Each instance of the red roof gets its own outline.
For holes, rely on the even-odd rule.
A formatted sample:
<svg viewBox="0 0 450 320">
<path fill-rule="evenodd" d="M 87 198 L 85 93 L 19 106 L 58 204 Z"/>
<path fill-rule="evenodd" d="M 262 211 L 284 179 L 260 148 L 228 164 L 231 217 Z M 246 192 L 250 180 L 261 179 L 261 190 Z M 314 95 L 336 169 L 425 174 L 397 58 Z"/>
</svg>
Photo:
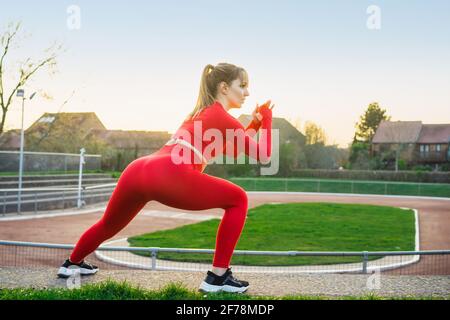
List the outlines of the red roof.
<svg viewBox="0 0 450 320">
<path fill-rule="evenodd" d="M 389 121 L 381 121 L 372 140 L 372 143 L 415 143 L 418 139 L 421 129 L 422 125 L 421 121 L 397 121 L 393 122 Z"/>
<path fill-rule="evenodd" d="M 424 124 L 418 139 L 417 143 L 450 143 L 450 124 Z"/>
<path fill-rule="evenodd" d="M 450 124 L 422 124 L 421 121 L 397 121 L 393 122 L 389 121 L 381 121 L 381 122 L 372 140 L 372 143 L 427 143 L 431 144 L 444 143 L 450 143 Z"/>
</svg>

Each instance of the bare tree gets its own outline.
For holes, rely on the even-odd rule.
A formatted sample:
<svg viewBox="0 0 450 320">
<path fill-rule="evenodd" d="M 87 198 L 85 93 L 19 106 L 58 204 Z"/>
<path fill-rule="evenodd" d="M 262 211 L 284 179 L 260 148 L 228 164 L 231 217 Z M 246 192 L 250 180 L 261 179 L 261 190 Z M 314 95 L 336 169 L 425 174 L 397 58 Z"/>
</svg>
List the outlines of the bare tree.
<svg viewBox="0 0 450 320">
<path fill-rule="evenodd" d="M 0 104 L 2 111 L 2 115 L 0 123 L 0 134 L 2 134 L 4 129 L 7 114 L 17 90 L 23 86 L 35 75 L 37 71 L 46 66 L 52 67 L 56 66 L 56 58 L 62 49 L 62 45 L 54 44 L 44 51 L 46 57 L 35 60 L 28 57 L 24 62 L 20 63 L 18 73 L 18 81 L 13 85 L 10 93 L 5 92 L 4 82 L 5 68 L 5 58 L 8 54 L 14 41 L 18 34 L 21 24 L 20 22 L 17 23 L 10 23 L 4 33 L 0 38 L 0 57 Z"/>
</svg>

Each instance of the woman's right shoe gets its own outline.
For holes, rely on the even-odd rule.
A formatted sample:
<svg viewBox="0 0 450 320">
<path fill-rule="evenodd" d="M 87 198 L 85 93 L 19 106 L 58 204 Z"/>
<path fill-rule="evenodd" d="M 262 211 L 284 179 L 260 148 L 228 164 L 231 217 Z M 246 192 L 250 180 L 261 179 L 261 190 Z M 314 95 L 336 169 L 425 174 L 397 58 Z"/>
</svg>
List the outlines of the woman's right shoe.
<svg viewBox="0 0 450 320">
<path fill-rule="evenodd" d="M 246 281 L 239 280 L 233 277 L 231 270 L 229 267 L 223 276 L 219 276 L 208 270 L 205 280 L 200 285 L 199 291 L 206 293 L 224 291 L 222 292 L 241 293 L 246 292 L 250 284 Z"/>
<path fill-rule="evenodd" d="M 59 269 L 58 273 L 58 277 L 63 278 L 68 278 L 73 275 L 77 273 L 81 275 L 90 275 L 94 274 L 99 270 L 97 266 L 89 264 L 83 260 L 83 261 L 77 264 L 76 263 L 72 263 L 68 258 Z"/>
</svg>

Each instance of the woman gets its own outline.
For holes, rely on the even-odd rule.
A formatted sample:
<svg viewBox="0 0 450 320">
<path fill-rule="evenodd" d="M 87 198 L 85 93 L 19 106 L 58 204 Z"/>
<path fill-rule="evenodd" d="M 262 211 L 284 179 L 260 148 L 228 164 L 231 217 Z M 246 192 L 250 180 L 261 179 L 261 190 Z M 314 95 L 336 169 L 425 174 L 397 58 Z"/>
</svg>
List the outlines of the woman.
<svg viewBox="0 0 450 320">
<path fill-rule="evenodd" d="M 222 152 L 235 158 L 242 152 L 262 162 L 269 162 L 271 153 L 271 130 L 273 105 L 268 101 L 253 111 L 253 120 L 246 129 L 237 120 L 228 113 L 229 109 L 240 108 L 248 94 L 248 78 L 245 69 L 226 63 L 220 63 L 216 66 L 208 65 L 203 70 L 199 95 L 196 106 L 170 140 L 159 150 L 153 154 L 136 159 L 128 165 L 121 175 L 109 201 L 102 219 L 92 226 L 81 236 L 69 258 L 59 269 L 58 276 L 69 277 L 74 272 L 72 268 L 79 268 L 81 275 L 94 274 L 99 268 L 83 261 L 85 257 L 91 253 L 103 242 L 112 237 L 125 227 L 148 202 L 153 200 L 175 208 L 190 210 L 202 210 L 222 207 L 225 211 L 217 232 L 215 252 L 211 271 L 208 271 L 205 279 L 200 286 L 200 290 L 206 292 L 224 291 L 229 292 L 245 292 L 248 288 L 248 282 L 239 280 L 233 277 L 229 266 L 232 255 L 245 223 L 248 205 L 247 195 L 242 188 L 226 180 L 203 173 L 207 161 L 219 154 L 213 152 L 209 154 L 202 151 L 212 142 L 204 139 L 203 133 L 208 130 L 214 130 L 225 137 L 228 130 L 243 130 L 244 144 L 234 143 L 230 140 L 224 140 Z M 176 147 L 191 159 L 184 162 L 174 161 Z M 260 128 L 262 128 L 258 143 L 251 138 Z M 189 141 L 181 134 L 189 132 L 195 141 Z M 201 132 L 194 130 L 199 123 L 201 127 Z M 251 150 L 257 150 L 256 156 Z M 200 145 L 201 149 L 194 147 Z"/>
</svg>

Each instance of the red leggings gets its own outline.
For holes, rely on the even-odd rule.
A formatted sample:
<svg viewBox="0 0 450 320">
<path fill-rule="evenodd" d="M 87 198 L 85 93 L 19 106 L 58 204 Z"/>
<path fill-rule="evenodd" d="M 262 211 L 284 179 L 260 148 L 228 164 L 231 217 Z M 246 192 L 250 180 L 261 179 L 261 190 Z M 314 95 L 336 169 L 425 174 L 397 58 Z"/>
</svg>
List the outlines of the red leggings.
<svg viewBox="0 0 450 320">
<path fill-rule="evenodd" d="M 198 164 L 173 164 L 169 151 L 175 146 L 164 146 L 164 147 L 153 154 L 136 159 L 128 165 L 121 175 L 109 201 L 103 217 L 82 235 L 76 245 L 70 257 L 71 262 L 79 263 L 103 242 L 112 237 L 125 227 L 134 218 L 147 202 L 154 200 L 171 207 L 187 210 L 202 210 L 214 208 L 221 208 L 225 211 L 217 232 L 215 252 L 213 262 L 214 267 L 228 268 L 233 252 L 244 226 L 248 207 L 248 200 L 246 192 L 240 187 L 224 179 L 201 173 Z"/>
</svg>

